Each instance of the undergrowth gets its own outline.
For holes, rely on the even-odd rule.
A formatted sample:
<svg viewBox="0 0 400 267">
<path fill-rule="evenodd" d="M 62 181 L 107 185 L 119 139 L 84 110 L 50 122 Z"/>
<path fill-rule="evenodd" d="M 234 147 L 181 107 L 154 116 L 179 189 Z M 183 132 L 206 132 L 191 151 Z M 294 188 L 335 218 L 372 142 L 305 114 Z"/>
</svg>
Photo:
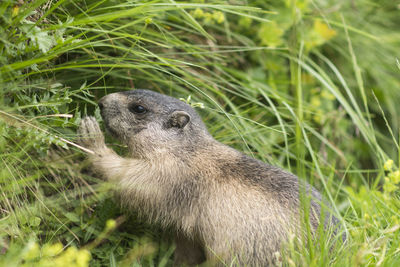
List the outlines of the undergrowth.
<svg viewBox="0 0 400 267">
<path fill-rule="evenodd" d="M 76 143 L 76 128 L 82 116 L 93 115 L 101 122 L 96 100 L 108 93 L 139 88 L 149 89 L 177 97 L 196 105 L 214 138 L 252 156 L 291 171 L 320 190 L 332 207 L 332 211 L 340 220 L 348 237 L 348 242 L 329 249 L 329 237 L 321 238 L 318 244 L 299 245 L 291 244 L 282 264 L 292 266 L 312 266 L 399 265 L 400 230 L 399 169 L 399 73 L 398 48 L 400 44 L 398 5 L 392 1 L 328 1 L 295 0 L 275 1 L 193 1 L 189 2 L 101 0 L 18 1 L 5 0 L 0 4 L 0 265 L 5 266 L 70 266 L 131 265 L 160 266 L 171 265 L 174 246 L 166 233 L 137 221 L 135 215 L 121 211 L 114 200 L 111 188 L 90 173 L 83 150 Z M 110 139 L 109 143 L 123 154 L 125 149 Z"/>
</svg>

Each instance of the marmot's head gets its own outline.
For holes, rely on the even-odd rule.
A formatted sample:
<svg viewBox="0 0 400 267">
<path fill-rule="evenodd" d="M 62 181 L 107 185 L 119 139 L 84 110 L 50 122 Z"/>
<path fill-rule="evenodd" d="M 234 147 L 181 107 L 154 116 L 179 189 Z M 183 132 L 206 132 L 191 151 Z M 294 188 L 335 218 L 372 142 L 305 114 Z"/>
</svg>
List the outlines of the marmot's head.
<svg viewBox="0 0 400 267">
<path fill-rule="evenodd" d="M 172 150 L 178 151 L 185 147 L 194 147 L 201 139 L 210 137 L 205 126 L 200 117 L 192 107 L 185 103 L 174 98 L 151 91 L 150 90 L 134 90 L 110 94 L 105 96 L 99 101 L 99 105 L 106 128 L 111 134 L 118 138 L 127 145 L 133 155 L 145 157 L 157 151 Z"/>
</svg>

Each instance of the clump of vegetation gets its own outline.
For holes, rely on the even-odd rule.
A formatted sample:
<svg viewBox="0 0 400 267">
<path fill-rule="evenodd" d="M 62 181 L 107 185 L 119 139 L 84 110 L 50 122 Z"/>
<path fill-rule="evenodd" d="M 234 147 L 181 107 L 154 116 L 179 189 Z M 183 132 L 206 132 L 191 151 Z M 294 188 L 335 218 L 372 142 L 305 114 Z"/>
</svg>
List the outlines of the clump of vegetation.
<svg viewBox="0 0 400 267">
<path fill-rule="evenodd" d="M 66 265 L 70 266 L 105 265 L 169 265 L 174 248 L 170 241 L 157 230 L 137 222 L 134 215 L 123 214 L 113 200 L 110 186 L 93 176 L 88 169 L 84 153 L 76 143 L 76 128 L 82 116 L 89 114 L 102 121 L 95 102 L 106 93 L 144 87 L 181 98 L 198 108 L 211 132 L 218 140 L 262 160 L 289 170 L 310 182 L 323 193 L 344 225 L 349 238 L 347 243 L 330 249 L 327 238 L 322 238 L 319 243 L 300 247 L 292 246 L 284 260 L 287 265 L 396 265 L 400 263 L 399 184 L 399 114 L 398 110 L 400 65 L 396 57 L 400 43 L 398 7 L 394 1 L 307 1 L 238 1 L 234 5 L 227 1 L 166 2 L 162 1 L 97 1 L 47 0 L 25 1 L 3 0 L 0 7 L 0 265 Z M 116 145 L 115 149 L 123 154 L 126 148 Z"/>
</svg>

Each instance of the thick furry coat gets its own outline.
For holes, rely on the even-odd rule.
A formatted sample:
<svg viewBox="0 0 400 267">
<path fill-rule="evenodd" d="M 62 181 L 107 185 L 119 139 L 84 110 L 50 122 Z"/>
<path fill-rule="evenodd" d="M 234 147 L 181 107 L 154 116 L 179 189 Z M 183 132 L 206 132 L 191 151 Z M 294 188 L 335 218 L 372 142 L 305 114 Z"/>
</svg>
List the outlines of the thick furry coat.
<svg viewBox="0 0 400 267">
<path fill-rule="evenodd" d="M 305 182 L 299 182 L 298 178 L 292 174 L 252 158 L 216 141 L 208 132 L 199 115 L 188 105 L 174 98 L 146 90 L 135 90 L 106 95 L 99 103 L 106 128 L 116 137 L 129 146 L 131 157 L 123 159 L 105 145 L 103 134 L 94 118 L 88 117 L 82 120 L 79 131 L 82 143 L 94 152 L 90 157 L 95 169 L 107 180 L 114 182 L 125 206 L 136 211 L 149 221 L 160 223 L 162 226 L 175 229 L 177 245 L 175 256 L 175 264 L 197 264 L 206 260 L 213 264 L 234 264 L 254 266 L 263 266 L 273 263 L 275 252 L 279 252 L 291 233 L 299 236 L 302 232 L 300 195 L 303 191 L 310 199 L 310 220 L 311 228 L 314 232 L 319 224 L 321 197 L 319 193 Z M 327 227 L 336 224 L 336 219 L 330 215 L 326 223 Z"/>
</svg>

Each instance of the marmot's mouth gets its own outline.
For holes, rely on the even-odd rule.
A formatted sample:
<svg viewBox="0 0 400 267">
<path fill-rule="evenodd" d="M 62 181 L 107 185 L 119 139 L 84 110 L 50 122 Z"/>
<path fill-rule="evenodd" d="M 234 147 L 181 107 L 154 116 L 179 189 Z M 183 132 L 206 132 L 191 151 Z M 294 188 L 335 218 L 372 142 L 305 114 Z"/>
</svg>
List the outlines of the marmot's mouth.
<svg viewBox="0 0 400 267">
<path fill-rule="evenodd" d="M 119 139 L 120 137 L 120 136 L 117 131 L 116 131 L 111 127 L 110 127 L 108 122 L 103 118 L 104 123 L 106 131 L 107 132 L 113 137 Z"/>
<path fill-rule="evenodd" d="M 143 130 L 147 129 L 147 127 L 132 127 L 134 128 L 130 128 L 129 131 L 134 134 L 137 134 Z"/>
<path fill-rule="evenodd" d="M 105 116 L 106 114 L 105 110 L 102 104 L 101 108 L 100 113 L 103 120 L 106 131 L 108 133 L 113 137 L 119 139 L 120 137 L 120 136 L 117 131 L 114 130 L 113 127 L 110 126 L 109 121 L 105 118 L 108 116 Z"/>
</svg>

